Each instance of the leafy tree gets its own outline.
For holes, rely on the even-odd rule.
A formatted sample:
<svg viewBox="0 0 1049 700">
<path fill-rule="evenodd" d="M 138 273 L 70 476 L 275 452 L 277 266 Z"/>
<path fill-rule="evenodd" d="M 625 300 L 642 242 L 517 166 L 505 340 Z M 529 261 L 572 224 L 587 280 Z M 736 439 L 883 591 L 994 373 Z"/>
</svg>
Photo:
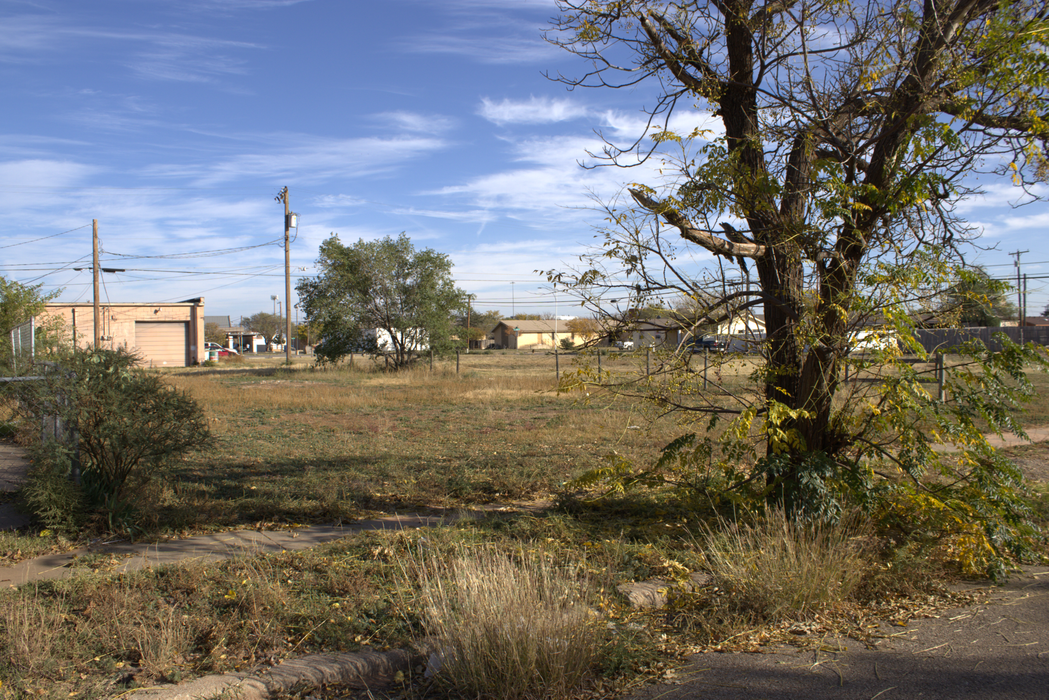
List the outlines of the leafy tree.
<svg viewBox="0 0 1049 700">
<path fill-rule="evenodd" d="M 632 201 L 607 202 L 604 247 L 575 270 L 551 273 L 552 281 L 571 285 L 597 311 L 612 297 L 638 308 L 668 295 L 710 299 L 707 316 L 763 307 L 767 330 L 760 393 L 719 404 L 699 398 L 657 397 L 665 406 L 738 417 L 732 435 L 747 436 L 751 425 L 761 428 L 766 495 L 795 511 L 825 507 L 837 482 L 868 494 L 870 459 L 915 476 L 944 463 L 928 446 L 929 434 L 903 424 L 917 413 L 937 422 L 953 410 L 951 431 L 934 433 L 979 446 L 974 460 L 994 464 L 971 417 L 983 410 L 998 416 L 994 430 L 1016 427 L 999 411 L 1012 400 L 1005 391 L 997 408 L 959 384 L 956 394 L 981 406 L 958 404 L 933 416 L 929 397 L 901 382 L 874 396 L 842 395 L 842 378 L 855 334 L 877 318 L 889 321 L 909 349 L 915 349 L 905 311 L 915 290 L 933 288 L 949 275 L 974 231 L 953 213 L 958 202 L 975 192 L 974 173 L 1008 176 L 1020 187 L 1046 177 L 1048 59 L 1044 50 L 1047 7 L 1033 0 L 892 0 L 886 3 L 786 2 L 658 2 L 647 0 L 561 0 L 549 40 L 586 60 L 591 69 L 579 78 L 559 78 L 573 87 L 632 88 L 648 82 L 659 92 L 650 112 L 648 137 L 622 146 L 609 142 L 600 158 L 625 167 L 656 158 L 660 180 L 627 188 Z M 984 376 L 1025 385 L 1017 366 L 970 348 L 985 365 Z M 995 482 L 995 500 L 1013 483 L 990 466 L 998 481 L 967 471 L 956 483 Z M 713 265 L 702 272 L 686 263 L 696 250 L 714 255 Z M 1009 362 L 1034 359 L 1030 349 L 1008 351 Z M 675 464 L 689 440 L 676 446 L 663 465 Z M 881 411 L 891 404 L 902 422 L 893 425 Z M 671 123 L 696 124 L 674 132 Z"/>
<path fill-rule="evenodd" d="M 266 338 L 267 342 L 271 342 L 280 343 L 279 338 L 283 338 L 283 332 L 285 323 L 283 317 L 271 313 L 263 312 L 259 312 L 249 317 L 245 317 L 241 319 L 241 325 L 248 330 L 260 334 Z"/>
<path fill-rule="evenodd" d="M 293 333 L 299 344 L 300 349 L 310 343 L 316 343 L 320 337 L 316 329 L 312 328 L 308 323 L 302 323 L 298 324 L 293 324 Z"/>
<path fill-rule="evenodd" d="M 962 325 L 989 327 L 999 327 L 1003 320 L 1018 318 L 1017 305 L 1012 301 L 1009 284 L 991 278 L 981 267 L 958 270 L 958 280 L 947 290 L 944 302 L 937 310 L 938 314 L 955 320 Z"/>
<path fill-rule="evenodd" d="M 57 297 L 60 291 L 46 293 L 42 292 L 42 285 L 28 286 L 0 276 L 0 367 L 10 369 L 12 360 L 11 331 L 31 318 L 39 315 L 44 311 L 46 303 Z M 56 345 L 60 322 L 57 318 L 41 322 L 36 330 L 36 341 L 38 345 L 44 344 L 51 348 Z"/>
<path fill-rule="evenodd" d="M 503 318 L 499 310 L 481 311 L 474 309 L 468 314 L 460 314 L 455 317 L 455 334 L 462 340 L 476 341 L 483 339 L 490 330 Z"/>
<path fill-rule="evenodd" d="M 589 343 L 598 339 L 606 333 L 599 320 L 591 317 L 578 317 L 566 321 L 566 327 L 570 333 L 581 339 L 583 343 Z"/>
<path fill-rule="evenodd" d="M 387 237 L 373 241 L 361 240 L 347 247 L 335 235 L 322 243 L 317 264 L 321 271 L 317 277 L 304 279 L 296 286 L 308 322 L 320 331 L 324 339 L 317 349 L 318 358 L 333 362 L 352 352 L 368 349 L 389 359 L 397 369 L 409 365 L 426 345 L 438 352 L 452 348 L 453 316 L 466 309 L 467 295 L 454 285 L 451 273 L 452 262 L 448 257 L 431 249 L 416 250 L 403 232 L 397 239 Z M 382 331 L 388 345 L 385 349 L 367 331 Z"/>
<path fill-rule="evenodd" d="M 205 341 L 225 345 L 226 339 L 225 333 L 221 331 L 220 326 L 216 323 L 205 323 Z"/>
</svg>

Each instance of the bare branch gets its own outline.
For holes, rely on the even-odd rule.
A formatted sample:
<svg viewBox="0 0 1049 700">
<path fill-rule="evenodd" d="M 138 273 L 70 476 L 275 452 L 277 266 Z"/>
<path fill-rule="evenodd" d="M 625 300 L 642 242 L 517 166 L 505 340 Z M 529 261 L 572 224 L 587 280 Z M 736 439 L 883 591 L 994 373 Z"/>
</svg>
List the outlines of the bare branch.
<svg viewBox="0 0 1049 700">
<path fill-rule="evenodd" d="M 639 189 L 631 188 L 629 192 L 637 203 L 647 210 L 662 217 L 671 225 L 679 230 L 683 238 L 699 245 L 713 253 L 727 257 L 739 257 L 758 258 L 766 254 L 766 246 L 754 243 L 736 243 L 714 235 L 707 231 L 694 227 L 688 219 L 675 209 L 653 199 Z"/>
</svg>

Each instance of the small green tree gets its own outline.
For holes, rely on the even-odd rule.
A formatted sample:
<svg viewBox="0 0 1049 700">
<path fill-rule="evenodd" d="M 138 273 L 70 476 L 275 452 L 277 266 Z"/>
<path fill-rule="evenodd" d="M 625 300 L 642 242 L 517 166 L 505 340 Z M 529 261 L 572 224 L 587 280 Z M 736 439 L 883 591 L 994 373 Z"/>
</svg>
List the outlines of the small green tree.
<svg viewBox="0 0 1049 700">
<path fill-rule="evenodd" d="M 10 334 L 13 329 L 33 317 L 39 315 L 44 311 L 46 303 L 58 296 L 60 290 L 44 293 L 41 285 L 28 286 L 0 276 L 0 368 L 6 372 L 12 370 L 12 350 Z M 36 329 L 37 343 L 45 346 L 49 349 L 56 347 L 61 323 L 58 318 L 44 320 Z"/>
<path fill-rule="evenodd" d="M 61 353 L 53 369 L 44 373 L 41 381 L 19 383 L 12 387 L 28 436 L 36 442 L 34 472 L 27 488 L 30 505 L 53 524 L 77 522 L 77 512 L 95 518 L 97 525 L 110 529 L 125 529 L 134 524 L 139 505 L 134 488 L 147 483 L 167 460 L 212 443 L 203 410 L 190 396 L 167 385 L 158 374 L 136 366 L 137 358 L 126 351 L 76 349 Z M 41 443 L 38 427 L 47 418 L 57 418 L 74 430 L 79 440 L 73 445 Z M 78 450 L 80 462 L 80 485 L 69 487 L 74 456 Z M 57 508 L 56 497 L 63 506 Z"/>
<path fill-rule="evenodd" d="M 316 350 L 321 361 L 337 361 L 350 352 L 371 352 L 389 359 L 395 368 L 406 367 L 427 347 L 439 352 L 453 347 L 454 315 L 466 309 L 467 295 L 453 284 L 450 257 L 430 249 L 416 250 L 403 232 L 397 239 L 387 237 L 373 241 L 362 241 L 346 246 L 335 235 L 322 243 L 317 264 L 321 271 L 317 277 L 304 279 L 296 286 L 309 324 L 320 330 L 323 340 Z"/>
</svg>

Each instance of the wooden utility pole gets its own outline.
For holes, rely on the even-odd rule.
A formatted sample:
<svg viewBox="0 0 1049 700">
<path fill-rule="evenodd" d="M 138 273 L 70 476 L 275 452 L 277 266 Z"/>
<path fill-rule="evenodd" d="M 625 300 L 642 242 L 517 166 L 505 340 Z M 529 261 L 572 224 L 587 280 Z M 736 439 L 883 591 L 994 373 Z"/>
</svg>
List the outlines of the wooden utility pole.
<svg viewBox="0 0 1049 700">
<path fill-rule="evenodd" d="M 289 309 L 289 313 L 285 320 L 285 345 L 286 363 L 291 365 L 291 323 L 290 319 L 291 299 L 290 270 L 290 239 L 291 217 L 288 189 L 286 185 L 277 196 L 276 200 L 284 202 L 284 218 L 285 224 L 284 237 L 285 269 L 286 297 L 284 307 Z"/>
<path fill-rule="evenodd" d="M 471 327 L 472 305 L 472 301 L 473 295 L 469 293 L 468 298 L 468 307 L 467 340 L 466 352 L 469 353 L 471 338 Z"/>
<path fill-rule="evenodd" d="M 94 349 L 99 350 L 101 346 L 101 323 L 100 300 L 100 277 L 99 254 L 98 224 L 97 219 L 93 219 L 92 230 L 92 250 L 93 260 L 92 264 L 93 282 L 93 305 Z"/>
</svg>

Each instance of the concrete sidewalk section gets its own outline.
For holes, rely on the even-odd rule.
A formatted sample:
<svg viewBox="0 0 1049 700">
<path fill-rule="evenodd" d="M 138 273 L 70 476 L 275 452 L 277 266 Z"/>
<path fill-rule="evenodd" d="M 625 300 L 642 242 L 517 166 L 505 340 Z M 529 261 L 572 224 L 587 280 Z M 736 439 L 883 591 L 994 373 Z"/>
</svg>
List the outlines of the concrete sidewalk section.
<svg viewBox="0 0 1049 700">
<path fill-rule="evenodd" d="M 436 516 L 409 514 L 359 521 L 339 526 L 315 526 L 288 530 L 268 531 L 240 530 L 156 543 L 139 543 L 123 541 L 99 543 L 85 548 L 24 561 L 12 566 L 0 567 L 0 586 L 19 586 L 33 581 L 68 578 L 77 573 L 73 565 L 78 557 L 93 554 L 104 554 L 125 560 L 106 570 L 121 573 L 152 567 L 191 561 L 207 562 L 266 553 L 303 550 L 358 532 L 372 530 L 395 530 L 437 526 L 461 519 L 462 515 Z"/>
<path fill-rule="evenodd" d="M 0 492 L 14 492 L 19 490 L 25 481 L 28 463 L 24 450 L 16 445 L 6 442 L 0 442 Z"/>
</svg>

